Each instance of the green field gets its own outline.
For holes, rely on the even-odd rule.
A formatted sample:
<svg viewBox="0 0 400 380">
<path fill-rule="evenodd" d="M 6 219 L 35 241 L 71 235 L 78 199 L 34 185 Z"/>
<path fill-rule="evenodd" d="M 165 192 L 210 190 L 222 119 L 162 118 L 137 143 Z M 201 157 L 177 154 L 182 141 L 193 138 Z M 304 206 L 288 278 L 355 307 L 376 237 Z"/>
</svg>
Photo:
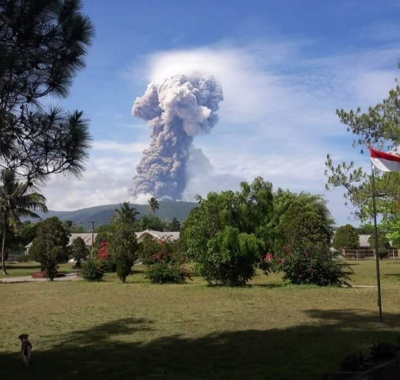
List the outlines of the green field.
<svg viewBox="0 0 400 380">
<path fill-rule="evenodd" d="M 142 267 L 137 266 L 125 285 L 117 282 L 113 275 L 107 275 L 102 283 L 91 283 L 83 281 L 0 284 L 0 379 L 56 379 L 265 379 L 319 379 L 324 371 L 332 370 L 344 356 L 358 350 L 365 350 L 371 342 L 380 341 L 396 342 L 400 334 L 400 304 L 398 296 L 400 281 L 400 262 L 383 261 L 381 265 L 384 324 L 378 323 L 375 287 L 330 288 L 283 286 L 278 275 L 269 276 L 257 275 L 250 287 L 236 288 L 208 287 L 199 277 L 183 285 L 152 285 L 144 277 Z M 354 271 L 352 283 L 356 285 L 376 285 L 374 261 L 351 262 Z M 28 369 L 23 369 L 19 356 L 19 342 L 17 338 L 20 333 L 29 333 L 33 348 L 33 365 Z M 9 268 L 10 275 L 38 270 L 25 263 Z"/>
</svg>

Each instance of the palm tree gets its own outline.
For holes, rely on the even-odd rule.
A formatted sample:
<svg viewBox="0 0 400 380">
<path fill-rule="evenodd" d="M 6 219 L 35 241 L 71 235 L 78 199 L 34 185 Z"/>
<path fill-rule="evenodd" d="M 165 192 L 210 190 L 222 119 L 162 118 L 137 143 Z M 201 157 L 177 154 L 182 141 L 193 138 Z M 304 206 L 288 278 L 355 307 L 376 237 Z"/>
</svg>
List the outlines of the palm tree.
<svg viewBox="0 0 400 380">
<path fill-rule="evenodd" d="M 13 229 L 17 229 L 21 216 L 27 216 L 37 218 L 41 218 L 32 210 L 39 210 L 47 212 L 47 208 L 45 204 L 46 200 L 44 196 L 35 192 L 29 192 L 29 187 L 33 185 L 29 182 L 23 183 L 17 181 L 15 173 L 5 168 L 1 173 L 0 182 L 0 220 L 2 227 L 2 245 L 1 249 L 2 263 L 2 270 L 3 274 L 7 274 L 5 263 L 5 254 L 6 232 L 8 226 Z"/>
<path fill-rule="evenodd" d="M 137 208 L 131 207 L 129 202 L 124 202 L 121 204 L 119 209 L 115 209 L 115 212 L 112 218 L 113 220 L 114 221 L 128 223 L 132 223 L 136 221 L 136 217 L 141 213 L 135 209 Z"/>
<path fill-rule="evenodd" d="M 148 201 L 149 206 L 152 213 L 155 214 L 155 211 L 159 209 L 159 204 L 158 200 L 154 197 L 151 197 Z"/>
</svg>

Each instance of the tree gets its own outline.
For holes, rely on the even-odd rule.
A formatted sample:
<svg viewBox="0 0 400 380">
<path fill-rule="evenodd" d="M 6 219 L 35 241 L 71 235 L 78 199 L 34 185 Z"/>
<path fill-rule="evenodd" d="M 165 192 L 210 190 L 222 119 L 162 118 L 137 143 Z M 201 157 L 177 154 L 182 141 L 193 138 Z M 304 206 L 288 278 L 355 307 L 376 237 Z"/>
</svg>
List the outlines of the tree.
<svg viewBox="0 0 400 380">
<path fill-rule="evenodd" d="M 389 150 L 398 146 L 400 142 L 400 88 L 398 85 L 390 91 L 388 97 L 373 107 L 369 107 L 368 112 L 362 113 L 360 108 L 354 111 L 337 110 L 337 114 L 342 124 L 346 125 L 348 131 L 354 134 L 353 147 L 359 147 L 362 154 L 369 144 L 382 150 Z M 360 167 L 357 168 L 353 162 L 336 165 L 328 154 L 326 163 L 327 189 L 332 189 L 338 187 L 344 187 L 346 202 L 352 203 L 357 209 L 355 215 L 363 222 L 370 220 L 373 216 L 372 203 L 372 177 Z M 378 173 L 375 178 L 376 182 L 376 194 L 377 212 L 382 216 L 382 220 L 389 223 L 386 227 L 390 229 L 390 221 L 395 218 L 400 210 L 400 173 Z"/>
<path fill-rule="evenodd" d="M 326 205 L 326 201 L 323 197 L 303 192 L 298 194 L 279 189 L 274 199 L 274 216 L 271 223 L 274 233 L 274 253 L 283 255 L 285 246 L 290 246 L 292 250 L 310 250 L 316 244 L 327 246 L 330 242 L 333 235 L 333 225 L 334 221 Z"/>
<path fill-rule="evenodd" d="M 56 217 L 51 217 L 38 223 L 37 236 L 32 243 L 29 252 L 32 259 L 40 263 L 43 271 L 45 271 L 47 277 L 52 281 L 56 275 L 58 262 L 68 261 L 68 252 L 69 234 L 60 220 Z"/>
<path fill-rule="evenodd" d="M 177 218 L 174 217 L 169 224 L 168 223 L 167 229 L 172 232 L 176 231 L 180 231 L 180 227 L 181 227 L 180 223 Z"/>
<path fill-rule="evenodd" d="M 48 211 L 45 202 L 46 200 L 44 196 L 38 193 L 30 191 L 31 188 L 28 183 L 21 183 L 16 180 L 15 173 L 10 170 L 4 170 L 1 172 L 0 197 L 0 213 L 2 229 L 2 245 L 1 249 L 2 255 L 2 268 L 3 274 L 7 274 L 5 263 L 5 251 L 7 227 L 16 230 L 20 223 L 20 216 L 27 216 L 36 218 L 40 217 L 33 211 L 35 210 Z"/>
<path fill-rule="evenodd" d="M 82 267 L 81 266 L 81 262 L 86 259 L 87 259 L 88 253 L 89 253 L 84 240 L 80 237 L 78 237 L 73 240 L 71 248 L 71 254 L 76 261 L 75 267 L 78 268 Z"/>
<path fill-rule="evenodd" d="M 338 250 L 345 249 L 359 249 L 359 236 L 356 228 L 349 224 L 340 227 L 336 231 L 332 243 L 333 247 Z"/>
<path fill-rule="evenodd" d="M 254 276 L 255 270 L 255 263 L 257 259 L 259 251 L 259 245 L 254 234 L 240 233 L 238 229 L 231 226 L 225 226 L 223 230 L 218 232 L 208 243 L 208 251 L 202 263 L 201 272 L 207 282 L 217 284 L 231 286 L 239 286 L 244 285 Z"/>
<path fill-rule="evenodd" d="M 87 158 L 90 139 L 87 122 L 83 116 L 83 112 L 78 110 L 69 112 L 57 107 L 45 107 L 44 104 L 49 104 L 50 97 L 65 98 L 68 94 L 68 90 L 76 73 L 85 66 L 84 58 L 93 35 L 93 26 L 89 19 L 81 13 L 81 0 L 1 0 L 0 5 L 0 167 L 12 170 L 29 183 L 38 180 L 45 180 L 49 174 L 64 172 L 73 175 L 79 175 L 83 169 L 83 163 Z"/>
<path fill-rule="evenodd" d="M 380 229 L 379 228 L 377 232 L 378 244 L 378 254 L 381 259 L 387 256 L 388 252 L 387 251 L 388 248 L 390 248 L 390 243 L 388 238 L 387 237 L 385 232 Z M 375 249 L 376 246 L 375 241 L 375 235 L 373 234 L 368 238 L 368 242 L 369 244 L 371 249 Z"/>
<path fill-rule="evenodd" d="M 122 283 L 126 281 L 126 277 L 131 273 L 131 269 L 138 255 L 138 245 L 135 232 L 130 223 L 118 223 L 110 241 L 109 248 L 110 253 L 113 259 L 116 264 L 117 274 Z"/>
<path fill-rule="evenodd" d="M 271 234 L 267 227 L 273 214 L 273 202 L 272 185 L 257 177 L 251 184 L 245 182 L 241 183 L 241 192 L 225 191 L 218 194 L 210 191 L 206 199 L 197 196 L 199 204 L 197 208 L 192 209 L 181 230 L 182 243 L 186 246 L 188 256 L 199 264 L 201 273 L 209 283 L 213 283 L 233 286 L 242 284 L 248 281 L 254 274 L 255 266 L 271 245 Z"/>
<path fill-rule="evenodd" d="M 133 223 L 136 221 L 136 217 L 141 213 L 139 212 L 138 212 L 136 208 L 132 207 L 131 207 L 129 202 L 124 202 L 121 204 L 119 209 L 115 209 L 115 213 L 112 217 L 112 221 L 114 222 Z"/>
<path fill-rule="evenodd" d="M 154 213 L 155 215 L 155 211 L 159 209 L 159 204 L 158 200 L 154 197 L 151 197 L 148 201 L 149 207 L 153 215 Z"/>
<path fill-rule="evenodd" d="M 147 229 L 159 231 L 163 231 L 167 229 L 167 225 L 165 221 L 161 220 L 160 218 L 153 214 L 148 214 L 150 215 L 143 215 L 139 220 L 135 222 L 135 230 L 138 231 L 143 231 Z"/>
<path fill-rule="evenodd" d="M 330 236 L 324 228 L 324 221 L 319 214 L 315 212 L 310 205 L 304 205 L 300 203 L 293 203 L 283 217 L 279 229 L 284 237 L 284 241 L 285 245 L 290 247 L 294 251 L 302 251 L 307 252 L 317 245 L 320 245 L 324 247 L 328 246 L 330 240 Z"/>
</svg>

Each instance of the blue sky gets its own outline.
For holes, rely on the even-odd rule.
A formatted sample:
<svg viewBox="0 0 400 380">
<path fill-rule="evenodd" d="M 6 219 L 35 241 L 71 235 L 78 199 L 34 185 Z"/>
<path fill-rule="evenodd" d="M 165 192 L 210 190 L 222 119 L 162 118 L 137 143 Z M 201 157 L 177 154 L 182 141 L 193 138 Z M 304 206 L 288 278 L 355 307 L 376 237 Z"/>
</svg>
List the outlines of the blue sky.
<svg viewBox="0 0 400 380">
<path fill-rule="evenodd" d="M 352 137 L 334 114 L 337 108 L 351 109 L 359 106 L 365 108 L 381 100 L 395 84 L 398 73 L 400 29 L 400 4 L 393 0 L 372 1 L 262 0 L 185 0 L 117 0 L 113 2 L 102 0 L 83 0 L 83 9 L 95 25 L 96 35 L 86 61 L 88 65 L 75 79 L 68 99 L 61 101 L 67 109 L 82 109 L 90 120 L 93 145 L 85 174 L 80 181 L 56 175 L 43 190 L 50 209 L 67 210 L 126 201 L 135 202 L 130 193 L 136 166 L 149 142 L 149 130 L 144 121 L 133 118 L 131 111 L 135 97 L 142 96 L 149 81 L 162 79 L 175 74 L 185 74 L 195 71 L 214 76 L 224 89 L 224 100 L 220 105 L 219 122 L 208 135 L 195 137 L 194 144 L 209 160 L 207 169 L 194 167 L 184 198 L 191 201 L 195 194 L 206 195 L 210 190 L 238 189 L 240 181 L 260 176 L 273 183 L 275 190 L 279 187 L 298 192 L 303 191 L 325 195 L 332 213 L 338 225 L 347 223 L 352 210 L 344 206 L 341 191 L 325 192 L 324 163 L 328 152 L 336 162 L 352 160 L 367 168 L 370 160 L 351 147 Z"/>
</svg>

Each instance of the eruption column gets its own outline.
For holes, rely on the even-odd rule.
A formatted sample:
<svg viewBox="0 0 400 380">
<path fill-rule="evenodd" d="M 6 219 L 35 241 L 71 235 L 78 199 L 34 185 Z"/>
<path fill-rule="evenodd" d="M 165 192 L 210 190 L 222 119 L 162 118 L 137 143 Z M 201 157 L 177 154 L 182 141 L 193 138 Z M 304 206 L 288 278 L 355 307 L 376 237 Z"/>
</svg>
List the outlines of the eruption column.
<svg viewBox="0 0 400 380">
<path fill-rule="evenodd" d="M 218 121 L 217 111 L 219 106 L 219 102 L 223 100 L 222 90 L 213 77 L 205 77 L 197 75 L 177 75 L 160 82 L 151 82 L 143 96 L 136 98 L 132 110 L 132 114 L 147 121 L 151 131 L 151 142 L 149 147 L 144 150 L 142 158 L 137 166 L 137 174 L 134 178 L 133 195 L 136 196 L 142 193 L 151 194 L 158 198 L 169 198 L 175 200 L 181 199 L 182 193 L 186 185 L 186 167 L 189 157 L 189 152 L 194 136 L 209 133 L 211 129 Z"/>
</svg>

